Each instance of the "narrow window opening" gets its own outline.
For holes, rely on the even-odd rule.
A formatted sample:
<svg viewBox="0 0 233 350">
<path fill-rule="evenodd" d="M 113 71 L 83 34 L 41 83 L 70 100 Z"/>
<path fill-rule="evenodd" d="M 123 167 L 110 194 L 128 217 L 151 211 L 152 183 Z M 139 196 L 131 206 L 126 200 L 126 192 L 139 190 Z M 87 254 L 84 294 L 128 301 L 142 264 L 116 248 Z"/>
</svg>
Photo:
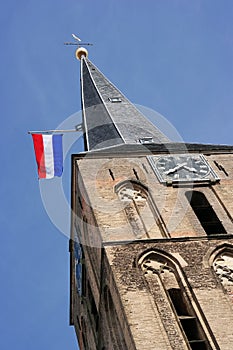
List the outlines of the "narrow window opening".
<svg viewBox="0 0 233 350">
<path fill-rule="evenodd" d="M 95 324 L 95 330 L 98 331 L 99 320 L 99 316 L 98 313 L 94 299 L 93 297 L 91 304 L 91 312 L 94 318 Z"/>
<path fill-rule="evenodd" d="M 227 172 L 223 166 L 216 161 L 214 161 L 215 164 L 220 171 L 223 171 L 226 176 L 229 176 Z"/>
<path fill-rule="evenodd" d="M 82 202 L 80 197 L 78 197 L 78 201 L 80 205 L 81 209 L 83 209 L 83 207 Z"/>
<path fill-rule="evenodd" d="M 95 330 L 98 331 L 99 321 L 99 317 L 97 308 L 95 302 L 93 294 L 91 288 L 89 281 L 88 284 L 88 296 L 90 308 L 90 310 L 92 317 L 94 325 Z"/>
<path fill-rule="evenodd" d="M 84 263 L 82 263 L 82 296 L 85 297 L 86 297 L 86 268 Z"/>
<path fill-rule="evenodd" d="M 94 316 L 97 314 L 97 310 L 94 299 L 92 296 L 91 305 L 91 311 Z"/>
<path fill-rule="evenodd" d="M 135 176 L 138 181 L 139 179 L 139 177 L 136 170 L 133 168 L 133 171 Z"/>
<path fill-rule="evenodd" d="M 114 174 L 113 173 L 111 169 L 109 169 L 109 173 L 113 181 L 115 180 Z"/>
<path fill-rule="evenodd" d="M 200 222 L 207 235 L 218 234 L 226 234 L 226 231 L 223 226 L 221 222 L 218 218 L 215 212 L 203 193 L 196 191 L 189 191 L 185 194 L 193 210 Z"/>
</svg>

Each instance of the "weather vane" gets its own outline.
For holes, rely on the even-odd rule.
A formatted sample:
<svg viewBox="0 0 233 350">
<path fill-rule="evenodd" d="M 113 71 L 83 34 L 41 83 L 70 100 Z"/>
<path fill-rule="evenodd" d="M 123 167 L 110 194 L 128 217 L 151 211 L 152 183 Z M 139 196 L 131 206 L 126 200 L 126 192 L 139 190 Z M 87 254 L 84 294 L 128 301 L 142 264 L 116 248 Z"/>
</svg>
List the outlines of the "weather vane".
<svg viewBox="0 0 233 350">
<path fill-rule="evenodd" d="M 94 44 L 90 43 L 80 43 L 81 41 L 81 39 L 77 36 L 74 34 L 72 34 L 72 36 L 75 40 L 77 42 L 65 42 L 64 45 L 75 45 L 79 47 L 82 46 L 91 46 Z"/>
</svg>

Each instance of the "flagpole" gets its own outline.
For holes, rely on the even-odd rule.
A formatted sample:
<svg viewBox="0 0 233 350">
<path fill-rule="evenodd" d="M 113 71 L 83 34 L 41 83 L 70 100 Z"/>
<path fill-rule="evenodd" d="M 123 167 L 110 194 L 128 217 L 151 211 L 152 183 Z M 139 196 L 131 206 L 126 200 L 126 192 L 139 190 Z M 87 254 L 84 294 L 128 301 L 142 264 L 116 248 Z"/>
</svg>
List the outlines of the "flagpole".
<svg viewBox="0 0 233 350">
<path fill-rule="evenodd" d="M 63 130 L 59 130 L 55 129 L 57 130 L 53 130 L 37 131 L 28 131 L 28 134 L 45 134 L 49 133 L 47 134 L 52 133 L 62 133 L 77 132 L 81 132 L 82 130 L 73 129 Z"/>
</svg>

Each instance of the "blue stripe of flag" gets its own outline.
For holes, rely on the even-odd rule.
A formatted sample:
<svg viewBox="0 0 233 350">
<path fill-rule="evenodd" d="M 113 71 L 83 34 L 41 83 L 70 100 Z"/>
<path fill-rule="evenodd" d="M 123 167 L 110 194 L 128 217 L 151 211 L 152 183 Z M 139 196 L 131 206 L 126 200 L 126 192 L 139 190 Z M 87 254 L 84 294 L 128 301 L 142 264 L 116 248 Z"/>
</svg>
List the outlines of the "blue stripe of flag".
<svg viewBox="0 0 233 350">
<path fill-rule="evenodd" d="M 52 140 L 53 145 L 54 163 L 54 176 L 61 176 L 63 171 L 63 158 L 62 139 L 63 134 L 54 134 Z"/>
</svg>

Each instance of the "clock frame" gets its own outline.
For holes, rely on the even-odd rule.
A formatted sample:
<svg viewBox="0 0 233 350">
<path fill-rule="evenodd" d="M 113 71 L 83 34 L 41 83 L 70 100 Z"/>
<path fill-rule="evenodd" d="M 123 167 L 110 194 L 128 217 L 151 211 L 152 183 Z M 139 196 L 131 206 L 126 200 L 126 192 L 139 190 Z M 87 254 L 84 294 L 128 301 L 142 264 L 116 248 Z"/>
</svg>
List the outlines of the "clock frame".
<svg viewBox="0 0 233 350">
<path fill-rule="evenodd" d="M 189 154 L 163 155 L 158 156 L 154 155 L 148 156 L 147 158 L 153 170 L 161 183 L 199 182 L 206 182 L 215 181 L 219 180 L 219 178 L 203 155 L 201 154 L 191 154 L 187 153 Z"/>
</svg>

